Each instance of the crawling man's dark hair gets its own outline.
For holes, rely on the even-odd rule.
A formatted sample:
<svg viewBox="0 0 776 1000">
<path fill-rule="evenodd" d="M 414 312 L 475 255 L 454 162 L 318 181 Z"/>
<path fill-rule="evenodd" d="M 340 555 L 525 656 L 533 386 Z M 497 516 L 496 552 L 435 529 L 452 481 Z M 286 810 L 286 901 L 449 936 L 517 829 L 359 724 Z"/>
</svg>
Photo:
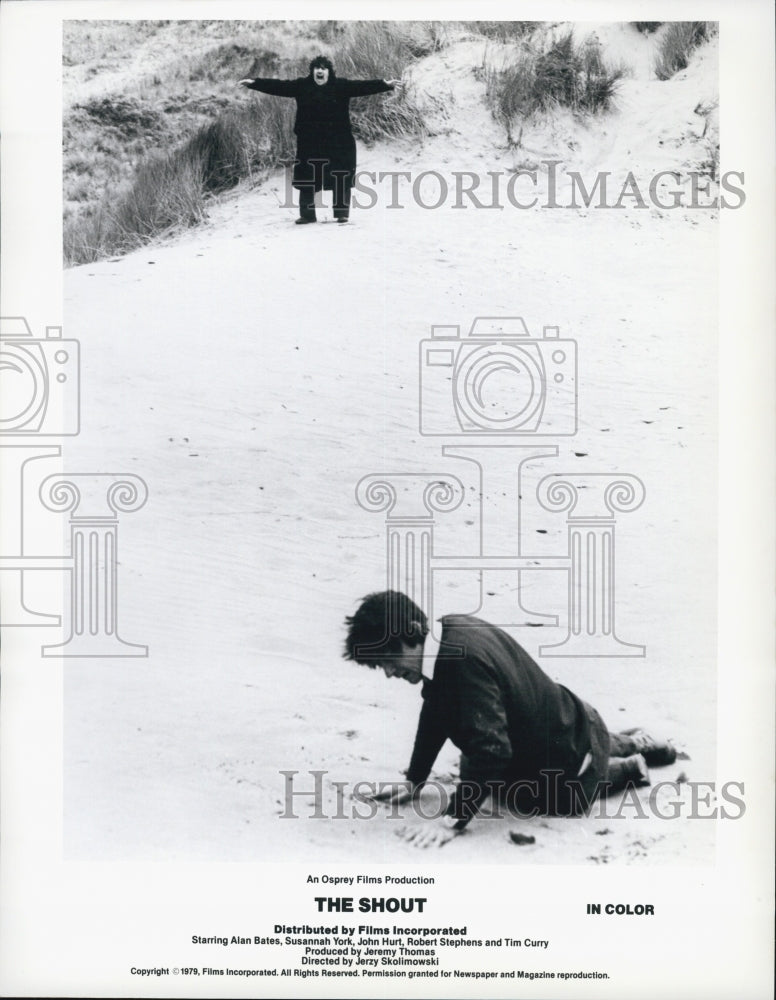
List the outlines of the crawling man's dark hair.
<svg viewBox="0 0 776 1000">
<path fill-rule="evenodd" d="M 343 656 L 347 659 L 373 666 L 373 659 L 399 653 L 402 641 L 412 646 L 422 643 L 428 633 L 428 623 L 426 615 L 408 596 L 396 591 L 374 592 L 365 597 L 354 614 L 346 618 L 347 634 Z"/>
</svg>

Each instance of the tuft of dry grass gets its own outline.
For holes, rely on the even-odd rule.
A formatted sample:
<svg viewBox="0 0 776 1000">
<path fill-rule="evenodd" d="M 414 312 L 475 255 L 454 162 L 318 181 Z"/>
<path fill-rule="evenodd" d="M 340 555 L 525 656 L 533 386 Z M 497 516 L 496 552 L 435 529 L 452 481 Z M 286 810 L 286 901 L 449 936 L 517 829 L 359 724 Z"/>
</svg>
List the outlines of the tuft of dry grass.
<svg viewBox="0 0 776 1000">
<path fill-rule="evenodd" d="M 348 78 L 373 79 L 401 78 L 410 63 L 434 50 L 434 42 L 427 26 L 412 22 L 350 22 L 339 38 L 333 57 L 338 75 Z M 400 90 L 394 94 L 362 98 L 351 105 L 351 118 L 355 135 L 368 143 L 387 138 L 406 137 L 423 134 L 424 130 L 423 116 L 406 90 Z"/>
<path fill-rule="evenodd" d="M 92 262 L 114 253 L 127 253 L 144 245 L 152 239 L 186 226 L 198 224 L 205 219 L 201 165 L 195 158 L 165 154 L 148 160 L 139 169 L 134 183 L 114 205 L 106 201 L 90 214 L 64 228 L 64 258 L 74 263 Z"/>
<path fill-rule="evenodd" d="M 545 22 L 529 21 L 472 21 L 463 23 L 469 30 L 495 41 L 502 42 L 508 42 L 523 39 Z"/>
<path fill-rule="evenodd" d="M 657 78 L 663 81 L 667 80 L 688 66 L 692 52 L 717 32 L 717 22 L 670 22 L 659 41 L 654 67 Z"/>
<path fill-rule="evenodd" d="M 645 21 L 643 22 L 632 22 L 636 29 L 643 34 L 648 35 L 654 33 L 661 27 L 664 22 L 659 22 Z"/>
<path fill-rule="evenodd" d="M 546 51 L 538 51 L 527 41 L 512 56 L 512 61 L 498 68 L 489 65 L 487 54 L 483 72 L 486 85 L 486 98 L 495 118 L 504 123 L 510 132 L 513 120 L 555 107 L 566 107 L 577 113 L 599 114 L 610 106 L 625 72 L 622 68 L 609 66 L 602 57 L 600 46 L 592 42 L 577 44 L 571 30 L 554 41 Z"/>
</svg>

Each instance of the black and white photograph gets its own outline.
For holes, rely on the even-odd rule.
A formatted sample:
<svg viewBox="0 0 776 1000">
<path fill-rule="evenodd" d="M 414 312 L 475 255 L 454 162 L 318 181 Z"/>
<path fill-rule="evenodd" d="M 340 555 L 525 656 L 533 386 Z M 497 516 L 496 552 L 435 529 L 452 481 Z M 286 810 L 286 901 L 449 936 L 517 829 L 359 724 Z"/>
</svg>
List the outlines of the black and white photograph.
<svg viewBox="0 0 776 1000">
<path fill-rule="evenodd" d="M 678 3 L 667 21 L 625 20 L 659 4 L 483 5 L 484 21 L 458 5 L 156 4 L 96 2 L 11 0 L 2 17 L 3 249 L 0 458 L 2 462 L 3 871 L 0 991 L 3 995 L 197 997 L 303 996 L 636 998 L 656 995 L 759 998 L 772 995 L 773 753 L 773 31 L 768 4 Z"/>
</svg>

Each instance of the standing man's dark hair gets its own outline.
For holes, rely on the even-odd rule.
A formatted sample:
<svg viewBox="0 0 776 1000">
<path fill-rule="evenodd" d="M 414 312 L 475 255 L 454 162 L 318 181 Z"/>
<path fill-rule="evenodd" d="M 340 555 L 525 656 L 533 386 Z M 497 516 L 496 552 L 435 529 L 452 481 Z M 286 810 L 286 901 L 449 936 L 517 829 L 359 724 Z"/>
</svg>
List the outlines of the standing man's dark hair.
<svg viewBox="0 0 776 1000">
<path fill-rule="evenodd" d="M 331 61 L 328 57 L 322 55 L 318 55 L 309 63 L 309 75 L 312 76 L 316 67 L 324 68 L 329 70 L 329 80 L 333 81 L 335 74 L 333 63 Z"/>
<path fill-rule="evenodd" d="M 339 223 L 348 222 L 352 187 L 356 168 L 356 146 L 351 127 L 349 112 L 349 99 L 393 90 L 401 80 L 350 80 L 337 78 L 331 59 L 320 55 L 310 62 L 308 76 L 290 80 L 254 78 L 239 81 L 245 87 L 275 96 L 290 97 L 296 99 L 297 109 L 294 130 L 297 137 L 297 151 L 292 184 L 299 192 L 299 224 L 316 223 L 315 193 L 323 189 L 332 190 L 334 215 Z"/>
</svg>

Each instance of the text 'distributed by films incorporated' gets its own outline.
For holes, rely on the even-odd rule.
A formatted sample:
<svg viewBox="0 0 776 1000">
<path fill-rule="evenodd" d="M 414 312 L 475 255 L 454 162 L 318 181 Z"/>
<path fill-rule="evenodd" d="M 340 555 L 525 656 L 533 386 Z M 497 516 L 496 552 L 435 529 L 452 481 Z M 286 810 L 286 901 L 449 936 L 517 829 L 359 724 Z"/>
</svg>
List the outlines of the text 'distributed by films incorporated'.
<svg viewBox="0 0 776 1000">
<path fill-rule="evenodd" d="M 607 968 L 569 964 L 564 941 L 537 928 L 525 917 L 514 919 L 496 933 L 477 926 L 477 920 L 457 923 L 433 917 L 435 877 L 420 875 L 371 875 L 335 876 L 310 873 L 304 880 L 311 885 L 309 913 L 271 923 L 263 920 L 239 933 L 211 928 L 194 928 L 189 936 L 182 936 L 180 953 L 188 958 L 164 965 L 132 964 L 130 975 L 143 978 L 186 977 L 203 982 L 219 978 L 331 979 L 470 980 L 606 980 L 612 978 Z M 589 901 L 577 903 L 580 918 L 654 917 L 657 909 L 653 902 Z"/>
</svg>

